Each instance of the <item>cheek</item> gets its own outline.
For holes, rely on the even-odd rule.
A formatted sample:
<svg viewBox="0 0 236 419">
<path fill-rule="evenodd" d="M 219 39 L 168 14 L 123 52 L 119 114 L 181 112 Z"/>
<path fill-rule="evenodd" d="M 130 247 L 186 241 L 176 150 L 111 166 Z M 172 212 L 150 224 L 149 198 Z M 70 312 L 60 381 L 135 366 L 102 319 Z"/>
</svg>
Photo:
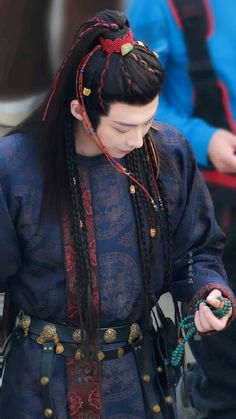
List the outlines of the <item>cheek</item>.
<svg viewBox="0 0 236 419">
<path fill-rule="evenodd" d="M 108 146 L 107 145 L 109 142 L 109 137 L 110 139 L 109 133 L 109 129 L 108 129 L 105 127 L 98 127 L 97 132 L 97 134 L 99 138 L 104 146 Z"/>
<path fill-rule="evenodd" d="M 144 127 L 142 133 L 143 137 L 147 134 L 151 126 L 151 124 L 149 124 L 149 125 Z"/>
</svg>

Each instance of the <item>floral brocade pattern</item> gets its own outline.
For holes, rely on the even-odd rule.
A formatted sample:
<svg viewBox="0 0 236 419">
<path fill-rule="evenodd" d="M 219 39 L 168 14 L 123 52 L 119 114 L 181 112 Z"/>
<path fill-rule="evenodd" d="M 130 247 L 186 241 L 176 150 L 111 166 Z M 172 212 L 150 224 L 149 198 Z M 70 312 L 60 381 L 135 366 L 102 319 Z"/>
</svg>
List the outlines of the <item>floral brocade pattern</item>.
<svg viewBox="0 0 236 419">
<path fill-rule="evenodd" d="M 67 370 L 67 387 L 68 401 L 71 419 L 76 419 L 88 417 L 94 419 L 101 418 L 101 407 L 100 381 L 98 364 L 95 362 L 87 362 L 85 361 L 79 362 L 74 358 L 67 358 L 66 362 Z M 99 317 L 98 285 L 96 247 L 94 233 L 93 215 L 91 207 L 91 199 L 87 173 L 85 172 L 81 177 L 82 198 L 85 211 L 89 248 L 89 253 L 91 262 L 92 272 L 93 303 Z M 71 225 L 70 220 L 65 219 L 63 224 L 64 236 L 64 245 L 67 275 L 68 297 L 67 301 L 68 319 L 72 324 L 79 324 L 78 311 L 75 311 L 76 305 L 75 297 L 77 293 L 75 280 L 76 266 L 75 256 L 73 250 L 70 246 L 70 243 L 73 243 L 73 237 L 71 233 Z M 77 315 L 75 318 L 75 312 Z"/>
</svg>

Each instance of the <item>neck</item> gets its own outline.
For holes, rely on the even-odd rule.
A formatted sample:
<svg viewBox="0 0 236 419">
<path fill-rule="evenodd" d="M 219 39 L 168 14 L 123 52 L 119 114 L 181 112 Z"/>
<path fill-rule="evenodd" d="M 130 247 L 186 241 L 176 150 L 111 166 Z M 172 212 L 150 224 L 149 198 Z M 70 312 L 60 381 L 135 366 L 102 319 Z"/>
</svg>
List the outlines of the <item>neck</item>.
<svg viewBox="0 0 236 419">
<path fill-rule="evenodd" d="M 88 134 L 83 125 L 83 123 L 79 122 L 75 130 L 75 143 L 76 153 L 86 156 L 91 157 L 101 154 L 102 154 L 102 152 L 98 146 L 95 143 L 91 136 Z"/>
</svg>

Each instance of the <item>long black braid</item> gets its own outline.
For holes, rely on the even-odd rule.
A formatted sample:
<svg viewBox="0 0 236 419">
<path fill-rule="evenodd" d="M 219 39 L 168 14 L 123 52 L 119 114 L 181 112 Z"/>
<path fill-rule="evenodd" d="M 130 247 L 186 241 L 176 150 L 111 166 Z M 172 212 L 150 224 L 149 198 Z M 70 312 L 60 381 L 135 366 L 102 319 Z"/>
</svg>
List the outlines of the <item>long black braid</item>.
<svg viewBox="0 0 236 419">
<path fill-rule="evenodd" d="M 153 301 L 153 293 L 149 285 L 150 271 L 150 267 L 148 261 L 148 249 L 146 243 L 145 223 L 144 222 L 145 217 L 144 216 L 144 209 L 143 202 L 147 199 L 146 196 L 143 200 L 142 192 L 137 188 L 136 193 L 132 195 L 134 199 L 133 198 L 134 209 L 136 220 L 140 251 L 141 255 L 142 264 L 142 268 L 144 277 L 145 291 L 148 297 L 149 305 L 152 299 Z M 132 153 L 127 157 L 128 169 L 132 171 L 136 178 L 140 179 L 141 175 L 139 166 L 140 160 L 137 156 L 138 152 L 137 150 Z"/>
<path fill-rule="evenodd" d="M 170 216 L 169 200 L 168 195 L 163 180 L 162 181 L 164 170 L 172 171 L 178 180 L 179 175 L 174 164 L 168 158 L 168 156 L 163 156 L 163 150 L 159 149 L 158 152 L 158 158 L 163 162 L 161 163 L 165 162 L 164 167 L 154 177 L 158 183 L 159 192 L 160 192 L 162 211 L 160 211 L 160 218 L 159 223 L 161 235 L 162 240 L 161 241 L 163 246 L 165 275 L 164 282 L 165 289 L 171 293 L 174 305 L 175 311 L 175 315 L 176 333 L 180 333 L 178 326 L 180 319 L 180 314 L 177 300 L 176 300 L 174 291 L 173 286 L 173 256 L 172 258 L 173 250 L 173 230 L 171 221 Z M 149 163 L 151 163 L 151 167 L 156 167 L 156 160 L 153 151 L 153 146 L 155 149 L 150 132 L 147 136 L 147 140 L 145 143 L 146 148 L 150 150 L 149 157 L 150 155 Z M 168 159 L 170 164 L 168 166 Z M 147 173 L 151 172 L 147 170 Z M 155 252 L 154 250 L 153 254 L 154 256 Z"/>
<path fill-rule="evenodd" d="M 90 335 L 90 337 L 95 335 L 98 328 L 98 317 L 92 301 L 92 276 L 87 235 L 86 220 L 85 212 L 82 199 L 82 195 L 79 172 L 76 155 L 74 131 L 72 123 L 71 116 L 67 114 L 66 121 L 66 125 L 65 136 L 67 156 L 69 180 L 70 188 L 71 192 L 73 225 L 73 235 L 75 247 L 76 259 L 76 280 L 78 296 L 78 304 L 80 315 L 80 325 L 81 329 L 86 330 Z"/>
<path fill-rule="evenodd" d="M 172 244 L 173 240 L 170 220 L 167 194 L 160 176 L 157 178 L 159 170 L 153 151 L 155 147 L 151 143 L 151 137 L 147 136 L 144 147 L 131 153 L 130 155 L 126 157 L 127 163 L 127 169 L 133 173 L 135 177 L 141 181 L 150 192 L 156 201 L 161 202 L 158 213 L 154 212 L 152 207 L 143 192 L 137 189 L 133 197 L 134 207 L 137 225 L 138 234 L 143 266 L 144 282 L 149 301 L 149 307 L 155 304 L 156 300 L 150 279 L 150 255 L 155 254 L 155 249 L 160 237 L 163 248 L 165 275 L 165 282 L 166 288 L 172 291 Z M 155 228 L 156 235 L 151 241 L 151 249 L 148 249 L 148 245 L 146 235 L 144 222 L 145 216 L 150 227 Z"/>
<path fill-rule="evenodd" d="M 156 202 L 159 202 L 159 210 L 157 213 L 153 211 L 153 207 L 150 203 L 143 191 L 138 188 L 135 189 L 135 193 L 132 193 L 134 210 L 137 228 L 141 258 L 141 263 L 143 275 L 145 292 L 144 317 L 144 345 L 147 350 L 149 346 L 150 315 L 151 310 L 156 303 L 156 297 L 152 285 L 150 267 L 152 263 L 152 257 L 156 257 L 156 248 L 161 243 L 163 248 L 165 277 L 164 282 L 165 288 L 172 292 L 172 234 L 167 194 L 159 175 L 161 161 L 160 154 L 154 145 L 150 134 L 147 134 L 144 141 L 144 145 L 141 149 L 137 149 L 126 157 L 126 167 L 135 176 L 150 193 Z M 178 326 L 179 312 L 176 300 L 173 298 L 175 309 L 176 339 L 179 333 Z M 150 228 L 149 233 L 146 227 L 145 218 Z M 156 231 L 153 238 L 151 234 L 151 230 Z M 148 232 L 152 238 L 147 239 Z M 151 240 L 151 248 L 148 247 Z"/>
<path fill-rule="evenodd" d="M 149 252 L 146 234 L 145 221 L 144 221 L 146 217 L 148 224 L 156 228 L 159 216 L 158 214 L 154 213 L 153 209 L 144 193 L 140 189 L 136 188 L 136 193 L 132 195 L 133 197 L 134 209 L 136 220 L 142 264 L 144 278 L 145 290 L 148 297 L 148 305 L 147 309 L 150 311 L 151 307 L 155 304 L 156 300 L 154 292 L 151 284 L 150 263 Z M 149 176 L 143 161 L 143 157 L 142 155 L 143 151 L 141 148 L 140 150 L 136 150 L 126 157 L 127 163 L 127 169 L 134 174 L 135 178 L 139 179 L 146 188 L 153 193 L 152 187 L 151 176 Z M 154 195 L 154 199 L 157 200 L 157 196 Z M 146 159 L 150 157 L 147 155 Z"/>
<path fill-rule="evenodd" d="M 171 224 L 169 206 L 164 184 L 160 176 L 159 181 L 159 187 L 161 192 L 164 209 L 162 212 L 162 219 L 161 226 L 165 225 L 161 229 L 163 247 L 165 259 L 165 276 L 164 280 L 165 284 L 165 288 L 171 293 L 175 309 L 175 315 L 176 333 L 181 333 L 178 327 L 180 320 L 180 313 L 177 300 L 176 299 L 173 286 L 173 260 L 172 256 L 173 250 L 173 233 Z"/>
</svg>

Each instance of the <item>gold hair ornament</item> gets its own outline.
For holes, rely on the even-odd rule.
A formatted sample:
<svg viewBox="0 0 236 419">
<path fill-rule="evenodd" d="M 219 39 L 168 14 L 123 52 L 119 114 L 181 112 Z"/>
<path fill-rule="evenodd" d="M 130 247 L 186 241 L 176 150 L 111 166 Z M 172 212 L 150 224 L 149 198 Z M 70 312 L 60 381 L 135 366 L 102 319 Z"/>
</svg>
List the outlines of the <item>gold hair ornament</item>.
<svg viewBox="0 0 236 419">
<path fill-rule="evenodd" d="M 121 47 L 121 55 L 124 56 L 129 53 L 129 52 L 133 50 L 133 45 L 130 43 L 125 43 L 127 44 L 123 44 Z"/>
<path fill-rule="evenodd" d="M 91 89 L 84 87 L 83 90 L 83 95 L 85 96 L 89 96 L 91 93 Z"/>
</svg>

